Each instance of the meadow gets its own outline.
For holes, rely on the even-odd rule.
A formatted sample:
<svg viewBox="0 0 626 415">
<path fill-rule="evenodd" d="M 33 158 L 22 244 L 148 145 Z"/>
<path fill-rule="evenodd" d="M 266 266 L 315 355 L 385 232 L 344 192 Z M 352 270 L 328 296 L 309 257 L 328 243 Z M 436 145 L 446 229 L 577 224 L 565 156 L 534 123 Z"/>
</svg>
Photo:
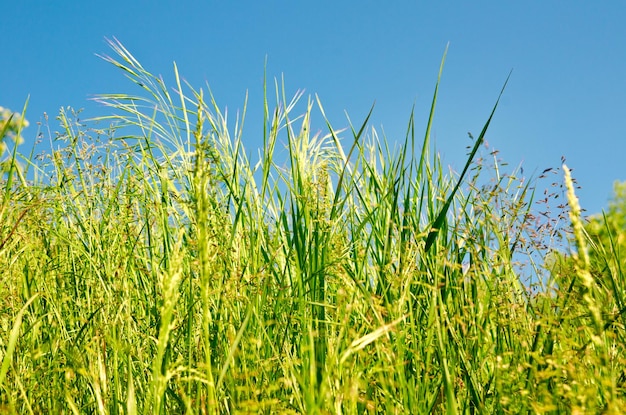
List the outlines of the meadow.
<svg viewBox="0 0 626 415">
<path fill-rule="evenodd" d="M 117 94 L 99 96 L 105 116 L 86 122 L 69 109 L 39 126 L 39 139 L 51 141 L 47 151 L 18 149 L 19 124 L 12 144 L 6 122 L 0 133 L 5 142 L 0 212 L 0 413 L 148 414 L 277 414 L 419 414 L 622 413 L 626 412 L 624 298 L 626 279 L 620 269 L 612 274 L 610 284 L 592 274 L 587 252 L 597 248 L 585 233 L 574 182 L 566 166 L 554 170 L 555 185 L 543 195 L 537 179 L 527 178 L 501 161 L 484 139 L 498 102 L 477 137 L 468 137 L 467 161 L 458 171 L 446 169 L 430 140 L 439 84 L 438 79 L 425 131 L 417 131 L 414 115 L 407 121 L 406 136 L 390 141 L 369 125 L 369 117 L 345 131 L 337 131 L 326 120 L 322 103 L 315 97 L 287 97 L 281 82 L 265 82 L 264 125 L 254 142 L 263 142 L 258 148 L 244 148 L 243 117 L 230 124 L 209 92 L 183 83 L 175 66 L 173 88 L 145 69 L 120 43 L 111 42 L 113 57 L 104 57 L 144 91 L 136 96 Z M 326 123 L 326 130 L 314 133 L 311 123 Z M 616 260 L 604 251 L 607 264 Z"/>
</svg>

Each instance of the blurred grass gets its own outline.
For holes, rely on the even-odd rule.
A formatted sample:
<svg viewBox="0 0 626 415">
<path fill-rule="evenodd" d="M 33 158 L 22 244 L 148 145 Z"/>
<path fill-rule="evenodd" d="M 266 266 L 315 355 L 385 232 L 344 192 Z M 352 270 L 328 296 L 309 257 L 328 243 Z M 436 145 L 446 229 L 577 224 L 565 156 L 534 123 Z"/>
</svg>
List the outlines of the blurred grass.
<svg viewBox="0 0 626 415">
<path fill-rule="evenodd" d="M 622 413 L 624 409 L 624 325 L 608 319 L 623 296 L 624 274 L 615 275 L 610 291 L 586 279 L 585 266 L 548 273 L 532 260 L 547 254 L 546 239 L 554 234 L 554 225 L 536 227 L 532 183 L 505 168 L 483 142 L 494 109 L 479 136 L 471 144 L 462 174 L 447 172 L 438 157 L 430 154 L 429 138 L 441 75 L 440 71 L 424 138 L 416 139 L 414 114 L 410 118 L 405 139 L 393 149 L 367 122 L 349 127 L 346 138 L 326 121 L 327 132 L 311 133 L 311 120 L 318 112 L 325 121 L 324 108 L 317 97 L 307 100 L 303 114 L 294 113 L 303 97 L 286 98 L 283 85 L 275 84 L 275 107 L 265 90 L 263 144 L 255 161 L 243 146 L 243 116 L 231 131 L 214 98 L 181 83 L 176 66 L 174 90 L 144 69 L 119 42 L 111 42 L 115 57 L 104 57 L 144 91 L 142 96 L 111 94 L 99 99 L 115 113 L 83 126 L 71 112 L 59 113 L 60 130 L 53 139 L 57 148 L 37 158 L 14 149 L 5 175 L 0 223 L 1 317 L 0 413 L 347 413 Z M 584 240 L 576 238 L 573 250 L 582 253 Z M 276 148 L 286 149 L 287 160 L 278 160 Z M 580 214 L 573 208 L 571 219 L 575 224 Z"/>
</svg>

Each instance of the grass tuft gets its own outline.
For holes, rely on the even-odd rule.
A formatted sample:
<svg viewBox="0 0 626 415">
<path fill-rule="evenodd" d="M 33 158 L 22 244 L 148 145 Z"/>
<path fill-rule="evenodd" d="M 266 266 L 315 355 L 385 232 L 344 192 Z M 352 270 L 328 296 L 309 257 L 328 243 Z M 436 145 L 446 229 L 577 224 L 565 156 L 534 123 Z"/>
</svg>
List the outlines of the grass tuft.
<svg viewBox="0 0 626 415">
<path fill-rule="evenodd" d="M 438 155 L 431 154 L 430 136 L 443 66 L 442 62 L 423 141 L 416 140 L 416 114 L 410 116 L 405 136 L 395 148 L 368 123 L 372 110 L 363 122 L 340 132 L 329 123 L 319 98 L 286 97 L 284 84 L 276 81 L 272 97 L 265 83 L 263 142 L 255 160 L 244 146 L 243 117 L 232 127 L 208 90 L 196 90 L 182 82 L 175 65 L 175 88 L 148 72 L 118 41 L 110 42 L 114 56 L 103 57 L 135 83 L 138 95 L 110 94 L 98 97 L 108 113 L 85 124 L 68 108 L 57 117 L 59 132 L 50 134 L 51 149 L 34 157 L 13 149 L 10 169 L 4 172 L 0 219 L 0 267 L 3 277 L 0 294 L 0 413 L 214 413 L 340 413 L 620 413 L 624 411 L 624 329 L 619 316 L 608 322 L 622 302 L 623 273 L 613 273 L 610 286 L 595 283 L 584 254 L 587 245 L 569 171 L 564 165 L 576 266 L 551 249 L 548 243 L 560 233 L 560 222 L 544 221 L 533 200 L 537 183 L 520 176 L 520 169 L 509 171 L 484 141 L 498 101 L 477 138 L 468 147 L 467 160 L 460 174 L 445 169 Z M 541 206 L 558 197 L 547 194 Z"/>
</svg>

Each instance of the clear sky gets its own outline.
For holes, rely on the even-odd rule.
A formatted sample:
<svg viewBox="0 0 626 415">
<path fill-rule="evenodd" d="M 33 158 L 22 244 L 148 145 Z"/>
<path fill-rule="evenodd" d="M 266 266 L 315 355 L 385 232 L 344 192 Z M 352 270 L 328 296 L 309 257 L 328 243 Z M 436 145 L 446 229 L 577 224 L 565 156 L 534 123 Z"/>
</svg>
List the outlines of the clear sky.
<svg viewBox="0 0 626 415">
<path fill-rule="evenodd" d="M 440 62 L 447 43 L 450 47 L 441 86 L 433 138 L 445 162 L 460 171 L 469 131 L 477 137 L 510 70 L 514 70 L 486 139 L 511 166 L 523 163 L 525 174 L 538 176 L 546 167 L 559 167 L 563 155 L 582 188 L 579 193 L 583 207 L 593 213 L 605 208 L 614 180 L 626 180 L 626 2 L 620 0 L 592 1 L 571 0 L 487 1 L 258 1 L 66 1 L 19 0 L 2 9 L 2 63 L 0 67 L 0 105 L 19 111 L 30 94 L 26 140 L 33 140 L 43 111 L 55 116 L 62 105 L 85 109 L 85 115 L 101 115 L 107 112 L 88 99 L 99 93 L 138 92 L 119 70 L 94 55 L 111 53 L 104 38 L 117 37 L 150 72 L 172 79 L 173 60 L 184 77 L 197 89 L 209 83 L 220 106 L 228 106 L 230 114 L 242 106 L 246 91 L 250 92 L 245 138 L 248 150 L 254 154 L 261 141 L 262 85 L 265 57 L 270 79 L 284 75 L 288 92 L 305 89 L 307 94 L 318 94 L 335 128 L 346 127 L 345 110 L 356 124 L 361 121 L 376 100 L 372 126 L 383 127 L 390 142 L 403 137 L 411 108 L 415 103 L 418 132 L 424 129 Z"/>
</svg>

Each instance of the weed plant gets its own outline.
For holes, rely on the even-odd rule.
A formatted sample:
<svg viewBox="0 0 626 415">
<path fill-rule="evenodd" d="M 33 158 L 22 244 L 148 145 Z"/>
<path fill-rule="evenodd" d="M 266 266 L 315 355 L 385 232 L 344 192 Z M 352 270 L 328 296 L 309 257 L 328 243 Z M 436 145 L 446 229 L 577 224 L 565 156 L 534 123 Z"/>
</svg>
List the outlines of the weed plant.
<svg viewBox="0 0 626 415">
<path fill-rule="evenodd" d="M 175 67 L 175 89 L 145 70 L 120 43 L 110 42 L 116 57 L 104 57 L 144 91 L 139 95 L 104 95 L 98 99 L 114 112 L 85 126 L 70 110 L 61 111 L 51 151 L 35 156 L 13 151 L 3 185 L 0 212 L 0 361 L 0 400 L 2 413 L 142 414 L 303 413 L 317 414 L 406 413 L 622 413 L 626 409 L 624 393 L 624 277 L 620 272 L 610 290 L 596 283 L 588 272 L 580 214 L 571 177 L 567 175 L 575 267 L 548 272 L 541 266 L 557 224 L 538 221 L 533 186 L 515 170 L 510 174 L 483 142 L 493 113 L 471 145 L 461 174 L 446 170 L 438 156 L 430 154 L 430 135 L 439 84 L 438 79 L 424 138 L 417 138 L 414 115 L 410 116 L 404 141 L 394 148 L 365 121 L 340 133 L 327 123 L 326 133 L 312 133 L 312 117 L 325 111 L 317 97 L 306 100 L 303 114 L 294 113 L 303 94 L 287 99 L 284 86 L 276 82 L 274 107 L 265 90 L 263 140 L 257 160 L 243 146 L 243 115 L 232 129 L 213 97 L 182 83 Z"/>
</svg>

